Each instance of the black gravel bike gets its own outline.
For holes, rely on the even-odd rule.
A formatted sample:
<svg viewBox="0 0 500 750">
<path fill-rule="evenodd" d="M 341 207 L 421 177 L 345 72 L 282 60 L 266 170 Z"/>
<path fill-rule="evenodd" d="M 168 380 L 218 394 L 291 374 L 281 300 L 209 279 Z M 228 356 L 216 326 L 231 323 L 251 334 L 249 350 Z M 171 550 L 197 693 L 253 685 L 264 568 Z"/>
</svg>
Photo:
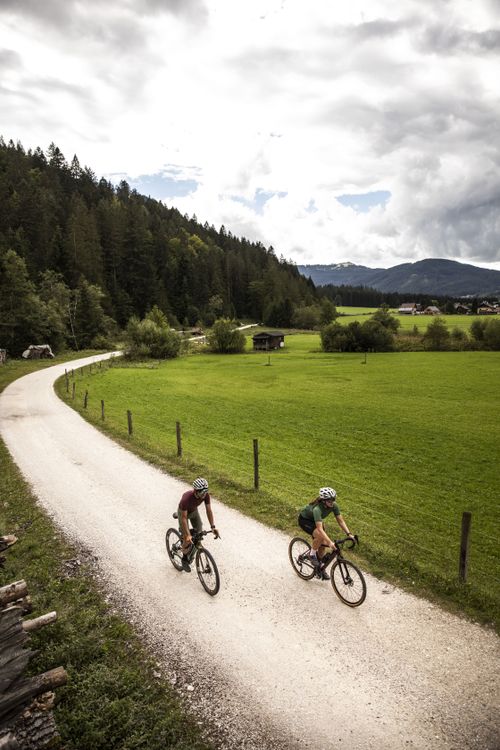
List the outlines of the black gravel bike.
<svg viewBox="0 0 500 750">
<path fill-rule="evenodd" d="M 212 530 L 198 532 L 191 528 L 192 544 L 187 556 L 190 564 L 194 562 L 198 577 L 204 589 L 209 595 L 214 596 L 218 593 L 220 586 L 220 578 L 217 566 L 213 557 L 209 551 L 202 545 L 202 541 L 205 536 L 209 534 L 215 534 Z M 176 570 L 182 571 L 182 539 L 178 530 L 174 528 L 169 528 L 166 533 L 166 547 L 169 558 Z M 173 517 L 178 519 L 178 514 L 174 512 Z"/>
<path fill-rule="evenodd" d="M 343 545 L 348 543 L 347 549 L 352 549 L 359 543 L 357 535 L 354 542 L 350 537 L 338 540 L 334 540 L 338 550 L 331 550 L 323 556 L 320 565 L 315 565 L 310 556 L 311 544 L 301 537 L 294 537 L 289 544 L 289 558 L 292 566 L 297 575 L 304 580 L 310 580 L 315 577 L 321 578 L 321 573 L 333 562 L 330 572 L 330 578 L 332 586 L 336 594 L 347 606 L 354 607 L 360 606 L 366 598 L 366 583 L 362 572 L 349 560 L 343 557 L 342 550 Z"/>
</svg>

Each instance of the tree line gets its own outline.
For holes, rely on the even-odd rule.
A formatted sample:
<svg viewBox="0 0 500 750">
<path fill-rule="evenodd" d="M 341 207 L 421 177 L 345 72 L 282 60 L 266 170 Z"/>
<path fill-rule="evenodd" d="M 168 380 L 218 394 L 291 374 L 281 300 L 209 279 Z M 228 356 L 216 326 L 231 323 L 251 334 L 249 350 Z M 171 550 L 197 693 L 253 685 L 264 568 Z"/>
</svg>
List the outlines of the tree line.
<svg viewBox="0 0 500 750">
<path fill-rule="evenodd" d="M 69 164 L 58 147 L 52 143 L 45 154 L 40 148 L 25 151 L 21 143 L 0 139 L 0 346 L 15 355 L 40 338 L 58 348 L 68 346 L 78 349 L 103 342 L 124 328 L 132 317 L 143 319 L 155 306 L 164 313 L 171 326 L 212 325 L 217 318 L 247 318 L 272 323 L 278 318 L 289 325 L 295 309 L 319 303 L 314 283 L 301 275 L 294 264 L 276 256 L 274 249 L 233 235 L 222 226 L 218 229 L 134 191 L 124 180 L 115 188 L 107 179 L 98 179 L 89 167 L 82 167 L 76 155 Z"/>
<path fill-rule="evenodd" d="M 454 304 L 458 302 L 463 302 L 465 298 L 446 295 L 430 295 L 425 293 L 403 292 L 383 292 L 373 288 L 364 286 L 338 285 L 328 284 L 317 288 L 319 296 L 331 300 L 335 306 L 372 307 L 380 308 L 385 305 L 391 308 L 398 308 L 402 304 L 410 301 L 419 304 L 424 308 L 433 305 L 439 307 L 442 312 L 453 315 L 456 311 Z M 470 308 L 471 313 L 475 314 L 484 297 L 467 298 L 467 304 Z M 486 297 L 492 301 L 495 297 Z"/>
</svg>

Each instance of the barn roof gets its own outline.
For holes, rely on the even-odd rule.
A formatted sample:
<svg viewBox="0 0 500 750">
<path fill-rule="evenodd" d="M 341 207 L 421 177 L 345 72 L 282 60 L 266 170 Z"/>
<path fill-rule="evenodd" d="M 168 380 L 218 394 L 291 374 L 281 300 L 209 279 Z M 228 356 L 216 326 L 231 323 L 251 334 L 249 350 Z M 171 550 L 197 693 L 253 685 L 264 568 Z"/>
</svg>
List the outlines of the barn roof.
<svg viewBox="0 0 500 750">
<path fill-rule="evenodd" d="M 285 334 L 281 332 L 277 331 L 274 331 L 270 332 L 261 332 L 257 334 L 256 334 L 251 338 L 255 339 L 259 339 L 259 338 L 263 339 L 265 338 L 284 337 Z"/>
</svg>

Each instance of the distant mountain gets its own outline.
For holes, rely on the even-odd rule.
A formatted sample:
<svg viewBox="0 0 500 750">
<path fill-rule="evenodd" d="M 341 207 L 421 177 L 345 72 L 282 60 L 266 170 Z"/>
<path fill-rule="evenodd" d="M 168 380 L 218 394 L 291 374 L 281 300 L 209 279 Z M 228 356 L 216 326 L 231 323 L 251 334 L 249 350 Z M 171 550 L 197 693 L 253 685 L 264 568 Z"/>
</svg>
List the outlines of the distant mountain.
<svg viewBox="0 0 500 750">
<path fill-rule="evenodd" d="M 476 296 L 500 294 L 500 271 L 481 268 L 471 265 L 443 259 L 428 259 L 412 263 L 406 263 L 386 269 L 369 267 L 347 263 L 328 265 L 311 265 L 297 266 L 301 274 L 311 277 L 316 286 L 331 284 L 337 286 L 367 286 L 384 292 L 415 293 L 457 296 L 471 295 Z"/>
</svg>

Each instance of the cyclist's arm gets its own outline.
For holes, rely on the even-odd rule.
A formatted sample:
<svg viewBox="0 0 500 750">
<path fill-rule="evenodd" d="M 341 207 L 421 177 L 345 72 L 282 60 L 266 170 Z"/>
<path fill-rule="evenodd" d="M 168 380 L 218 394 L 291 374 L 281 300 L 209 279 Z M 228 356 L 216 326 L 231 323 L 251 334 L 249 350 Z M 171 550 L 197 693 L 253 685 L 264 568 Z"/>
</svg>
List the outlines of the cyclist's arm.
<svg viewBox="0 0 500 750">
<path fill-rule="evenodd" d="M 349 537 L 353 538 L 353 536 L 349 530 L 341 514 L 336 517 L 337 522 L 341 528 Z"/>
<path fill-rule="evenodd" d="M 207 518 L 209 522 L 212 529 L 216 532 L 217 532 L 215 525 L 214 518 L 210 503 L 207 503 L 205 507 L 206 509 Z"/>
</svg>

